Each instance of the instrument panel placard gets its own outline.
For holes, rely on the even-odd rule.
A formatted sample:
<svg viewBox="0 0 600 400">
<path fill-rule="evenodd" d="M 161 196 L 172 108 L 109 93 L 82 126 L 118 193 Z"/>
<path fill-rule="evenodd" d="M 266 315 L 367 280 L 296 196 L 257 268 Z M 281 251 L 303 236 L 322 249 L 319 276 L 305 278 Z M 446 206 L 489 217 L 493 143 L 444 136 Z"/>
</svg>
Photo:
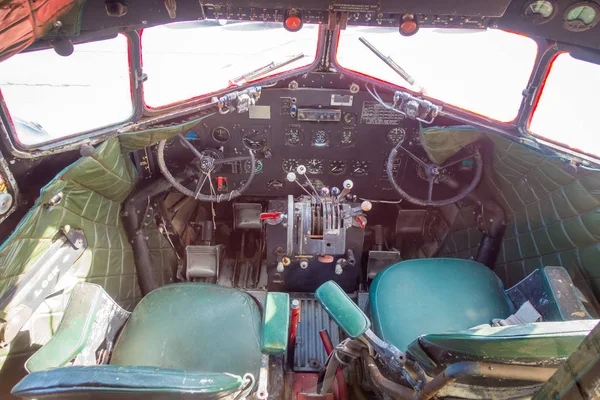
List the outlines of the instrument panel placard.
<svg viewBox="0 0 600 400">
<path fill-rule="evenodd" d="M 364 101 L 361 114 L 361 123 L 371 125 L 397 125 L 405 118 L 400 114 L 387 108 L 375 101 Z"/>
</svg>

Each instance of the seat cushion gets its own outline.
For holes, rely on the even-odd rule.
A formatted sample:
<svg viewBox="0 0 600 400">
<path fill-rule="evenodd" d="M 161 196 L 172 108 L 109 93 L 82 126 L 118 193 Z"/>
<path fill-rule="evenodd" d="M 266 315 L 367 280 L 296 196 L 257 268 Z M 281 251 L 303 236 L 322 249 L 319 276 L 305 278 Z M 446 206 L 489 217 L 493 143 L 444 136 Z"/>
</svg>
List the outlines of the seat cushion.
<svg viewBox="0 0 600 400">
<path fill-rule="evenodd" d="M 110 365 L 99 366 L 77 366 L 58 368 L 30 374 L 12 389 L 12 394 L 27 399 L 62 399 L 66 398 L 107 399 L 176 399 L 183 398 L 220 399 L 239 391 L 243 385 L 243 380 L 238 376 L 227 374 L 213 374 L 188 372 L 150 367 L 122 367 Z"/>
<path fill-rule="evenodd" d="M 404 261 L 391 266 L 379 273 L 373 281 L 370 291 L 370 302 L 373 325 L 376 333 L 385 341 L 404 351 L 412 341 L 423 334 L 438 333 L 454 330 L 462 330 L 490 322 L 494 318 L 506 318 L 514 312 L 514 306 L 505 295 L 501 281 L 490 269 L 483 265 L 469 260 L 436 258 Z"/>
<path fill-rule="evenodd" d="M 181 369 L 190 372 L 227 373 L 242 376 L 250 372 L 257 379 L 261 357 L 261 314 L 257 303 L 248 294 L 234 289 L 216 285 L 197 283 L 179 283 L 161 287 L 146 295 L 134 310 L 115 345 L 110 364 L 125 366 L 150 366 L 164 368 Z"/>
<path fill-rule="evenodd" d="M 533 360 L 557 358 L 564 359 L 570 355 L 597 324 L 599 320 L 581 320 L 577 321 L 532 323 L 521 325 L 493 327 L 489 326 L 477 327 L 467 330 L 425 335 L 418 339 L 418 343 L 436 363 L 444 365 L 448 358 L 456 361 L 456 357 L 467 356 L 498 360 L 502 359 L 521 360 Z"/>
</svg>

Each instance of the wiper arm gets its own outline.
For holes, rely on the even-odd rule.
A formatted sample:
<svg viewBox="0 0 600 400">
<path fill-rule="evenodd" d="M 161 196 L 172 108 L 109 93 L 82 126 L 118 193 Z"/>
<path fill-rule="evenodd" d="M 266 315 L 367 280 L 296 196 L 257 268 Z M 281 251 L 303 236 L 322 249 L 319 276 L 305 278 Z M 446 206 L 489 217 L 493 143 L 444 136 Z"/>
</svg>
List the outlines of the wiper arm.
<svg viewBox="0 0 600 400">
<path fill-rule="evenodd" d="M 418 84 L 412 76 L 401 67 L 390 57 L 385 55 L 363 37 L 359 37 L 359 41 L 365 45 L 368 48 L 379 58 L 411 85 L 415 85 L 419 88 L 421 93 L 425 93 L 424 87 Z"/>
<path fill-rule="evenodd" d="M 237 84 L 242 81 L 247 82 L 267 74 L 284 66 L 292 63 L 303 58 L 305 54 L 302 53 L 292 56 L 279 62 L 273 61 L 266 65 L 257 69 L 250 71 L 230 80 L 231 84 Z"/>
</svg>

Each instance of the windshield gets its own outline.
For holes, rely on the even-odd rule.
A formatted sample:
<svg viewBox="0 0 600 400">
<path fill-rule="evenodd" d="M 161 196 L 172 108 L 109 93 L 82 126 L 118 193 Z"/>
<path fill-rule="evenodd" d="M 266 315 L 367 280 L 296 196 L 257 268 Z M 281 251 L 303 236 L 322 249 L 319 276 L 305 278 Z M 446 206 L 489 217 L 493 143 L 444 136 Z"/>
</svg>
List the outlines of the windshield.
<svg viewBox="0 0 600 400">
<path fill-rule="evenodd" d="M 272 63 L 278 64 L 300 54 L 304 56 L 254 79 L 309 65 L 314 61 L 317 49 L 318 37 L 318 25 L 304 25 L 299 32 L 289 32 L 279 23 L 225 21 L 195 21 L 148 28 L 142 32 L 142 55 L 144 71 L 149 77 L 144 86 L 144 96 L 146 104 L 150 107 L 159 107 L 213 92 L 228 87 L 236 78 Z"/>
<path fill-rule="evenodd" d="M 350 27 L 340 33 L 337 60 L 341 66 L 419 92 L 423 87 L 426 94 L 439 100 L 503 122 L 510 122 L 517 116 L 522 97 L 522 92 L 526 87 L 537 55 L 537 45 L 533 40 L 519 35 L 497 30 L 464 30 L 424 28 L 412 37 L 401 37 L 396 28 Z M 416 81 L 411 85 L 380 59 L 362 42 L 361 37 L 386 56 L 390 57 Z"/>
</svg>

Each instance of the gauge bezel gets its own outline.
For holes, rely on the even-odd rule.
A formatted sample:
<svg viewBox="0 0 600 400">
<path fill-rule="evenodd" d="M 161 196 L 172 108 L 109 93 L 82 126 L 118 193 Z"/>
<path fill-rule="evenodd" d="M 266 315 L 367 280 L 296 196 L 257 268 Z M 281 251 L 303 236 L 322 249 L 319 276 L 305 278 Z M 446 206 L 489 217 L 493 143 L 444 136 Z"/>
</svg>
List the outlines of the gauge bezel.
<svg viewBox="0 0 600 400">
<path fill-rule="evenodd" d="M 211 137 L 215 142 L 223 144 L 229 142 L 229 141 L 231 138 L 231 134 L 229 130 L 223 126 L 217 126 L 211 130 Z M 227 139 L 225 140 L 221 140 L 216 138 L 215 136 L 215 132 L 220 129 L 223 129 L 226 133 L 227 131 Z"/>
<path fill-rule="evenodd" d="M 559 7 L 555 0 L 530 0 L 532 1 L 527 1 L 523 7 L 521 15 L 524 18 L 537 25 L 541 25 L 551 21 L 555 18 L 558 13 Z M 552 6 L 552 10 L 551 14 L 547 17 L 543 17 L 541 14 L 537 13 L 532 14 L 527 16 L 527 11 L 531 5 L 539 1 L 545 1 Z"/>
<path fill-rule="evenodd" d="M 247 145 L 246 143 L 247 135 L 251 133 L 254 128 L 251 129 L 247 131 L 243 131 L 242 134 L 241 140 L 244 147 L 250 150 L 257 151 L 264 149 L 268 144 L 268 134 L 264 130 L 260 130 L 256 129 L 257 133 L 264 139 L 264 144 L 260 147 L 255 148 Z"/>
<path fill-rule="evenodd" d="M 588 30 L 592 28 L 597 25 L 600 20 L 600 5 L 594 2 L 586 1 L 582 1 L 573 4 L 566 8 L 563 14 L 563 25 L 566 30 L 573 32 L 583 32 Z M 595 13 L 594 19 L 590 24 L 586 24 L 582 21 L 578 19 L 569 21 L 567 18 L 570 12 L 577 8 L 577 7 L 588 6 L 594 9 Z"/>
<path fill-rule="evenodd" d="M 287 158 L 289 159 L 283 159 L 282 163 L 281 164 L 282 170 L 286 173 L 292 172 L 296 172 L 296 168 L 303 162 L 301 160 L 297 159 Z M 291 170 L 287 170 L 283 167 L 286 162 L 290 162 L 292 161 L 296 163 Z"/>
<path fill-rule="evenodd" d="M 386 142 L 395 146 L 399 141 L 401 141 L 405 140 L 407 135 L 407 131 L 406 128 L 397 126 L 388 130 L 386 134 Z M 392 142 L 390 139 L 390 135 L 393 130 L 402 130 L 403 134 L 403 137 L 397 141 Z"/>
<path fill-rule="evenodd" d="M 370 166 L 370 162 L 365 160 L 354 160 L 351 165 L 351 169 L 350 173 L 354 176 L 358 176 L 363 177 L 368 175 Z M 361 174 L 356 173 L 355 170 L 359 163 L 361 164 L 359 165 L 364 166 L 364 168 L 365 172 Z"/>
<path fill-rule="evenodd" d="M 303 137 L 303 135 L 301 130 L 302 129 L 298 128 L 289 127 L 284 130 L 284 141 L 285 145 L 292 146 L 298 146 L 302 145 Z M 289 135 L 293 129 L 294 130 L 295 130 L 298 135 L 298 143 L 290 143 L 288 140 Z"/>
<path fill-rule="evenodd" d="M 347 171 L 348 165 L 346 161 L 342 160 L 330 160 L 328 164 L 328 172 L 333 175 L 339 175 L 343 174 Z M 332 171 L 332 164 L 335 163 L 339 163 L 343 164 L 343 166 L 342 171 L 338 172 L 336 172 Z"/>
<path fill-rule="evenodd" d="M 321 148 L 328 147 L 330 143 L 331 139 L 331 135 L 328 131 L 321 129 L 316 129 L 311 135 L 311 146 L 314 147 Z M 325 143 L 321 144 L 316 144 L 315 139 L 316 135 L 320 132 L 324 132 L 326 140 Z"/>
<path fill-rule="evenodd" d="M 322 159 L 318 159 L 314 158 L 312 159 L 308 159 L 305 164 L 306 166 L 306 170 L 307 174 L 316 175 L 323 174 L 324 170 L 324 160 Z M 310 163 L 312 162 L 314 161 L 320 164 L 319 170 L 317 171 L 311 170 Z"/>
</svg>

